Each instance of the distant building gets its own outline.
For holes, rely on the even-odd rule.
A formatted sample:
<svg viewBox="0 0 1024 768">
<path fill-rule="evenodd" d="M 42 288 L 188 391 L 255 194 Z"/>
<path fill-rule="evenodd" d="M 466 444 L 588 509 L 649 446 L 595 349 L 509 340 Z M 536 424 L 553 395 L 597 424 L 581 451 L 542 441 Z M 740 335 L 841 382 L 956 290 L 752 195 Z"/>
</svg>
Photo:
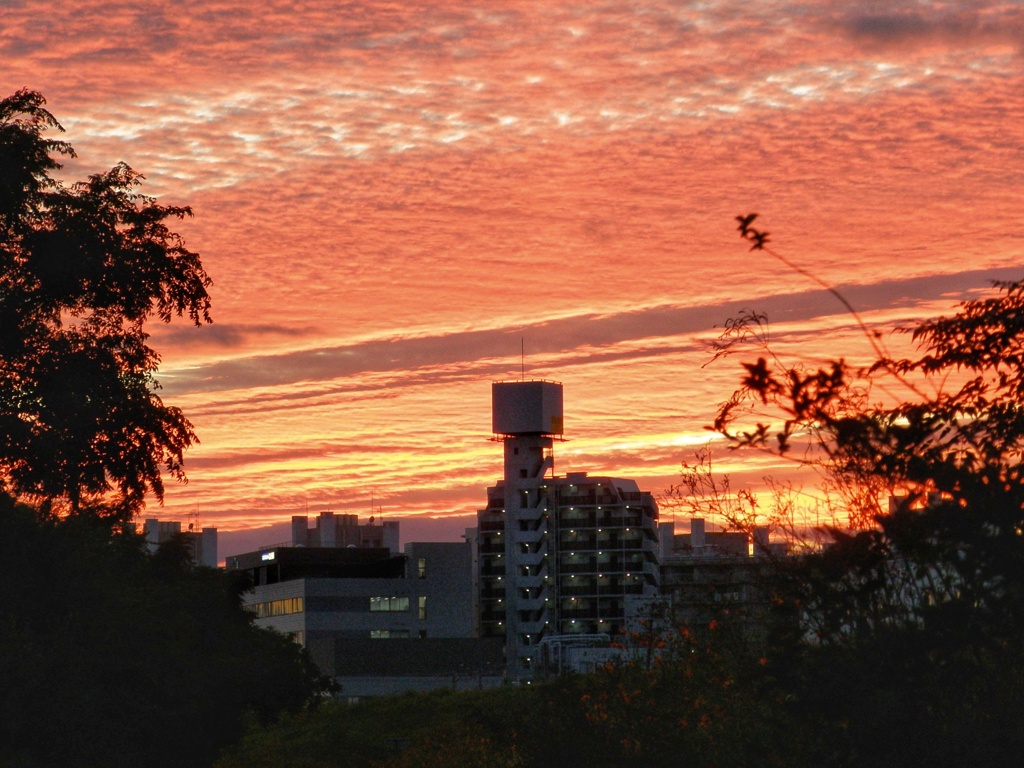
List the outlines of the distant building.
<svg viewBox="0 0 1024 768">
<path fill-rule="evenodd" d="M 383 547 L 396 555 L 399 551 L 399 521 L 376 522 L 372 516 L 368 524 L 360 524 L 356 514 L 337 514 L 328 511 L 320 513 L 310 528 L 308 516 L 292 516 L 292 547 Z"/>
<path fill-rule="evenodd" d="M 673 625 L 684 625 L 697 630 L 705 629 L 714 621 L 727 618 L 741 628 L 748 640 L 762 637 L 768 628 L 769 600 L 764 588 L 764 581 L 774 558 L 785 555 L 785 546 L 769 542 L 767 527 L 757 527 L 752 538 L 743 532 L 708 532 L 704 518 L 692 518 L 689 533 L 674 534 L 674 523 L 661 523 L 661 586 Z"/>
<path fill-rule="evenodd" d="M 180 521 L 163 521 L 153 518 L 145 518 L 143 532 L 149 551 L 154 554 L 162 544 L 177 537 L 184 542 L 190 553 L 193 563 L 212 568 L 218 568 L 217 528 L 203 528 L 199 531 L 195 531 L 191 523 L 186 531 L 182 533 Z"/>
<path fill-rule="evenodd" d="M 751 543 L 749 537 L 745 532 L 727 531 L 715 532 L 706 530 L 705 520 L 701 518 L 690 518 L 690 533 L 675 534 L 673 523 L 662 524 L 662 545 L 668 544 L 670 548 L 661 550 L 663 555 L 673 555 L 678 554 L 707 559 L 730 556 L 747 558 L 750 554 Z"/>
<path fill-rule="evenodd" d="M 495 439 L 504 445 L 504 477 L 487 492 L 487 507 L 479 511 L 476 537 L 477 619 L 482 637 L 504 637 L 510 677 L 533 678 L 547 662 L 546 651 L 609 645 L 624 629 L 637 604 L 659 593 L 657 506 L 650 493 L 642 492 L 634 481 L 579 472 L 555 477 L 552 445 L 563 433 L 562 385 L 548 381 L 495 382 L 492 386 L 492 426 Z"/>
</svg>

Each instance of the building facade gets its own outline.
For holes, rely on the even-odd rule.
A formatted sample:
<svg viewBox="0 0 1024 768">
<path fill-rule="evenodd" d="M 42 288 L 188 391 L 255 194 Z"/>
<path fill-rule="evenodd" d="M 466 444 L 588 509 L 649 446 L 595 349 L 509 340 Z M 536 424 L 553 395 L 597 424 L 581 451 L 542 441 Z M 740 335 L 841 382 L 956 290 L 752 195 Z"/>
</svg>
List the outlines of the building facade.
<svg viewBox="0 0 1024 768">
<path fill-rule="evenodd" d="M 404 690 L 426 690 L 439 687 L 473 687 L 497 684 L 502 678 L 501 648 L 492 643 L 467 642 L 473 640 L 471 546 L 468 542 L 408 543 L 401 555 L 382 547 L 273 547 L 227 558 L 226 569 L 246 572 L 251 588 L 243 597 L 246 606 L 256 614 L 256 624 L 286 634 L 305 646 L 322 671 L 335 678 L 346 698 L 389 694 Z"/>
<path fill-rule="evenodd" d="M 669 626 L 685 626 L 696 632 L 704 631 L 713 622 L 727 621 L 749 641 L 761 641 L 766 637 L 773 619 L 770 596 L 766 586 L 774 565 L 787 554 L 785 545 L 770 542 L 768 527 L 755 527 L 752 537 L 740 531 L 709 531 L 703 518 L 690 518 L 689 533 L 674 533 L 674 523 L 662 523 L 661 580 L 662 592 L 670 619 Z"/>
<path fill-rule="evenodd" d="M 514 679 L 535 677 L 544 670 L 549 649 L 582 644 L 606 644 L 620 636 L 639 603 L 659 593 L 658 538 L 658 509 L 650 493 L 642 492 L 633 480 L 574 473 L 559 477 L 554 474 L 553 446 L 563 433 L 562 385 L 545 381 L 496 382 L 492 386 L 492 431 L 504 450 L 504 477 L 488 491 L 487 507 L 478 512 L 477 543 L 477 605 L 479 633 L 484 637 L 504 637 L 509 675 Z"/>
</svg>

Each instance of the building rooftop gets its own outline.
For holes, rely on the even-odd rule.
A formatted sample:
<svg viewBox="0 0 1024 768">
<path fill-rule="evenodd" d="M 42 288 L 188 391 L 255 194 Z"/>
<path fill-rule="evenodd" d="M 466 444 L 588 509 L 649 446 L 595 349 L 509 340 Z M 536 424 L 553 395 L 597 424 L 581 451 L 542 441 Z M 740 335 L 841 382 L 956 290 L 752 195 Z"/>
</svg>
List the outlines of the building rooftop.
<svg viewBox="0 0 1024 768">
<path fill-rule="evenodd" d="M 254 577 L 254 583 L 272 583 L 303 578 L 403 578 L 406 559 L 405 555 L 392 555 L 388 548 L 351 547 L 345 548 L 325 547 L 279 547 L 233 556 L 226 559 L 225 568 L 230 571 L 251 571 Z"/>
</svg>

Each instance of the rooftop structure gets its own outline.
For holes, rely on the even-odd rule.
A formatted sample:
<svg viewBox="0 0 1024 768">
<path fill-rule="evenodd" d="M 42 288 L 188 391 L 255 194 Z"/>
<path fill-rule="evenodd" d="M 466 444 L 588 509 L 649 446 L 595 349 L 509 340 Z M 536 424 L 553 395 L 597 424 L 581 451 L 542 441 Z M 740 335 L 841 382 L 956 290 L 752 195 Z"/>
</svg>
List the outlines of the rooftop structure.
<svg viewBox="0 0 1024 768">
<path fill-rule="evenodd" d="M 397 555 L 399 551 L 399 521 L 376 521 L 372 516 L 367 524 L 360 524 L 356 514 L 337 514 L 327 511 L 319 514 L 310 528 L 308 516 L 292 516 L 292 547 L 384 547 Z"/>
</svg>

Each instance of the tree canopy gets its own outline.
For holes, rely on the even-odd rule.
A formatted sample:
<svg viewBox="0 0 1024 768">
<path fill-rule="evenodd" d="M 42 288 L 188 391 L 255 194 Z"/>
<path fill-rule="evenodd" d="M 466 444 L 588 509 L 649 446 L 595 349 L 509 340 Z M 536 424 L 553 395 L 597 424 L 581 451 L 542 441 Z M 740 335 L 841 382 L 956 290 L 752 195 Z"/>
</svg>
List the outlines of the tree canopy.
<svg viewBox="0 0 1024 768">
<path fill-rule="evenodd" d="M 1024 281 L 994 283 L 992 296 L 962 302 L 952 316 L 927 319 L 906 330 L 919 353 L 910 357 L 892 357 L 856 314 L 877 355 L 869 365 L 856 367 L 841 359 L 811 367 L 783 362 L 763 343 L 758 361 L 743 363 L 742 384 L 716 415 L 715 428 L 736 448 L 765 450 L 814 464 L 835 487 L 849 490 L 842 501 L 850 526 L 830 529 L 835 555 L 852 558 L 822 605 L 837 615 L 858 616 L 857 625 L 877 629 L 880 622 L 921 628 L 947 615 L 985 623 L 990 633 L 1001 627 L 1013 634 L 1024 625 L 1024 379 Z M 720 350 L 735 351 L 734 342 L 764 341 L 759 329 L 765 319 L 750 313 L 730 326 Z M 849 637 L 853 619 L 820 630 L 833 637 Z M 741 224 L 741 233 L 764 251 L 750 220 Z M 840 597 L 857 602 L 839 611 Z"/>
<path fill-rule="evenodd" d="M 113 521 L 84 514 L 55 519 L 0 493 L 0 558 L 5 568 L 0 584 L 0 766 L 205 766 L 241 735 L 245 722 L 269 722 L 284 711 L 297 711 L 318 700 L 328 685 L 303 650 L 286 636 L 253 626 L 254 615 L 241 606 L 243 584 L 224 571 L 192 566 L 184 547 L 164 546 L 155 556 L 148 553 L 141 535 L 110 529 Z"/>
<path fill-rule="evenodd" d="M 190 215 L 188 207 L 163 206 L 136 191 L 142 178 L 125 163 L 67 187 L 55 177 L 61 158 L 75 155 L 70 145 L 43 135 L 61 129 L 38 93 L 23 90 L 0 102 L 0 563 L 0 764 L 7 766 L 204 766 L 241 734 L 244 721 L 265 721 L 316 702 L 330 687 L 301 649 L 286 637 L 254 626 L 254 616 L 241 606 L 242 585 L 220 570 L 193 567 L 182 546 L 164 546 L 153 556 L 129 523 L 149 493 L 163 499 L 163 473 L 183 479 L 183 453 L 196 439 L 191 425 L 178 409 L 164 405 L 156 393 L 157 353 L 148 346 L 147 321 L 181 316 L 198 325 L 210 321 L 209 279 L 198 257 L 166 223 Z"/>
<path fill-rule="evenodd" d="M 1024 744 L 1024 729 L 1007 713 L 1021 710 L 1024 655 L 1024 280 L 995 283 L 989 295 L 960 303 L 952 315 L 928 319 L 898 330 L 908 335 L 914 352 L 905 356 L 889 355 L 880 333 L 869 327 L 834 288 L 870 342 L 875 358 L 862 366 L 838 358 L 816 366 L 780 359 L 768 343 L 765 316 L 750 311 L 729 324 L 717 348 L 718 355 L 755 352 L 757 360 L 744 362 L 740 385 L 719 410 L 713 426 L 734 449 L 766 451 L 817 469 L 839 515 L 801 556 L 782 560 L 775 584 L 776 598 L 797 619 L 784 666 L 789 700 L 801 718 L 818 719 L 823 736 L 819 756 L 842 754 L 848 765 L 907 765 L 1012 764 Z M 759 250 L 816 279 L 767 246 L 767 235 L 754 228 L 754 215 L 739 218 L 741 235 Z M 783 510 L 791 530 L 796 530 L 796 506 Z"/>
<path fill-rule="evenodd" d="M 197 325 L 210 321 L 209 278 L 199 258 L 167 224 L 191 215 L 189 207 L 164 206 L 137 191 L 143 178 L 125 163 L 68 186 L 53 175 L 62 168 L 59 158 L 76 156 L 70 144 L 45 136 L 48 131 L 63 131 L 38 92 L 22 90 L 0 101 L 0 481 L 10 492 L 76 511 L 102 502 L 106 511 L 126 519 L 139 510 L 147 493 L 163 500 L 163 474 L 183 480 L 183 452 L 197 440 L 191 424 L 177 408 L 166 406 L 156 393 L 159 356 L 147 343 L 146 322 L 153 318 L 169 323 L 177 315 Z"/>
</svg>

